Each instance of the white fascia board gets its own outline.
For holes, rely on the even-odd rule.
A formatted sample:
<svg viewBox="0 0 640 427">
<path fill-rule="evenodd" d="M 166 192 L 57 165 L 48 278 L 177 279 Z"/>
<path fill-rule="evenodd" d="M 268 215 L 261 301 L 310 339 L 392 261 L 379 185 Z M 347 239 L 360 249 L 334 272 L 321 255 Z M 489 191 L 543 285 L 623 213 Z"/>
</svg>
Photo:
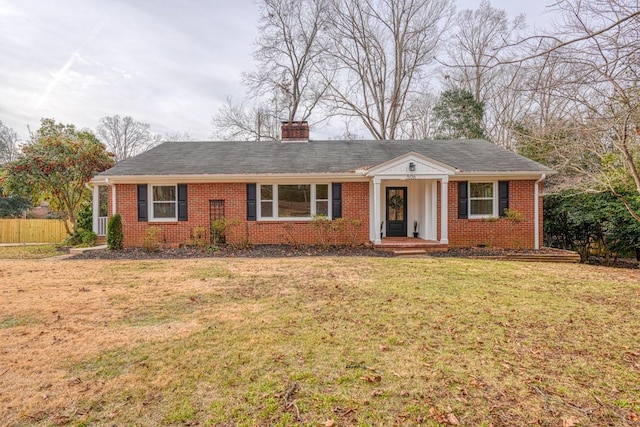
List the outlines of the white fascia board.
<svg viewBox="0 0 640 427">
<path fill-rule="evenodd" d="M 344 173 L 340 174 L 330 173 L 317 173 L 313 174 L 253 174 L 231 175 L 226 174 L 220 175 L 205 174 L 189 175 L 133 175 L 101 176 L 93 178 L 90 182 L 97 185 L 116 184 L 138 184 L 162 182 L 197 183 L 214 183 L 261 182 L 294 182 L 298 183 L 302 181 L 309 182 L 322 181 L 320 182 L 335 181 L 345 182 L 352 181 L 368 181 L 369 179 L 365 176 L 352 173 Z"/>
<path fill-rule="evenodd" d="M 430 180 L 448 180 L 451 175 L 445 174 L 435 174 L 431 175 L 418 175 L 414 178 L 410 178 L 406 175 L 386 175 L 378 177 L 383 181 L 388 181 L 393 180 L 398 181 L 407 181 Z"/>
<path fill-rule="evenodd" d="M 501 179 L 508 178 L 512 180 L 524 180 L 539 179 L 543 176 L 551 174 L 548 172 L 514 171 L 487 171 L 485 172 L 459 172 L 449 178 L 453 181 L 461 181 L 471 179 Z"/>
</svg>

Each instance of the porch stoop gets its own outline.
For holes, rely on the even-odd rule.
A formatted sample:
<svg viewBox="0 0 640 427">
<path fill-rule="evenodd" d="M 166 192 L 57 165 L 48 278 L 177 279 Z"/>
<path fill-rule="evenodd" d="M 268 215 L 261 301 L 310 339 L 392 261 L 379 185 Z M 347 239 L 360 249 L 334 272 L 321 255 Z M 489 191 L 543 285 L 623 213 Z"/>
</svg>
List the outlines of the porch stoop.
<svg viewBox="0 0 640 427">
<path fill-rule="evenodd" d="M 377 250 L 392 252 L 396 255 L 402 256 L 425 255 L 431 252 L 440 252 L 448 250 L 448 245 L 437 241 L 420 239 L 421 238 L 401 237 L 384 237 L 380 244 L 374 244 L 374 248 Z"/>
</svg>

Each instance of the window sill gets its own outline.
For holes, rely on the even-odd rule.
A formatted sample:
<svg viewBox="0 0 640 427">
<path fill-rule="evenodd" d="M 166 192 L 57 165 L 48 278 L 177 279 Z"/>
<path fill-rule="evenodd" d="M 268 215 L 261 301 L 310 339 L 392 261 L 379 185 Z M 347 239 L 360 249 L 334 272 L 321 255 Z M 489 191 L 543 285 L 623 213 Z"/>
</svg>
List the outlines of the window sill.
<svg viewBox="0 0 640 427">
<path fill-rule="evenodd" d="M 310 217 L 304 217 L 294 218 L 288 217 L 286 218 L 258 218 L 257 221 L 260 222 L 310 222 L 314 219 Z"/>
<path fill-rule="evenodd" d="M 471 220 L 496 220 L 500 218 L 501 217 L 490 215 L 472 215 L 474 216 L 469 215 L 468 219 Z"/>
</svg>

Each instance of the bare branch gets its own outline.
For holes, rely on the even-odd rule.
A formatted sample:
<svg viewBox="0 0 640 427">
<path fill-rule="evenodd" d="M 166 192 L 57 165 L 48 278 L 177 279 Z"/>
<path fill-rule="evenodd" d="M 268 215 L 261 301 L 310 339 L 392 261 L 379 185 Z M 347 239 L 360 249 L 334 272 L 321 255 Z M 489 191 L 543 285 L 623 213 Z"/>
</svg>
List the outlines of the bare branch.
<svg viewBox="0 0 640 427">
<path fill-rule="evenodd" d="M 118 115 L 102 117 L 100 123 L 96 130 L 98 135 L 106 146 L 108 150 L 114 154 L 116 162 L 118 162 L 141 153 L 148 149 L 157 142 L 149 130 L 150 125 L 146 123 L 134 121 L 132 117 L 126 116 L 122 118 Z"/>
<path fill-rule="evenodd" d="M 19 152 L 18 140 L 18 136 L 16 132 L 11 127 L 4 125 L 0 120 L 0 165 L 8 163 L 16 159 Z"/>
<path fill-rule="evenodd" d="M 426 67 L 432 64 L 437 49 L 452 14 L 452 2 L 448 0 L 416 0 L 412 1 L 390 0 L 382 2 L 371 0 L 356 1 L 346 0 L 332 0 L 332 7 L 325 50 L 331 72 L 318 71 L 329 88 L 325 100 L 326 108 L 335 114 L 358 117 L 375 139 L 394 139 L 401 133 L 400 126 L 407 119 L 405 106 L 410 93 L 416 92 L 416 88 L 424 86 Z"/>
</svg>

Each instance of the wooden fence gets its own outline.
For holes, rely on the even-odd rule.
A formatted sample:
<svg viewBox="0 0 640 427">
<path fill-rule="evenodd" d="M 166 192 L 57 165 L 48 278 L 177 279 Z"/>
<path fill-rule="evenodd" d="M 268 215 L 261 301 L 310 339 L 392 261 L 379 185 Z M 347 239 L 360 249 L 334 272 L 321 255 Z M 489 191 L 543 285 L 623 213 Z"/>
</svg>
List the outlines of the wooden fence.
<svg viewBox="0 0 640 427">
<path fill-rule="evenodd" d="M 60 243 L 68 236 L 63 221 L 55 219 L 0 219 L 0 243 Z"/>
</svg>

